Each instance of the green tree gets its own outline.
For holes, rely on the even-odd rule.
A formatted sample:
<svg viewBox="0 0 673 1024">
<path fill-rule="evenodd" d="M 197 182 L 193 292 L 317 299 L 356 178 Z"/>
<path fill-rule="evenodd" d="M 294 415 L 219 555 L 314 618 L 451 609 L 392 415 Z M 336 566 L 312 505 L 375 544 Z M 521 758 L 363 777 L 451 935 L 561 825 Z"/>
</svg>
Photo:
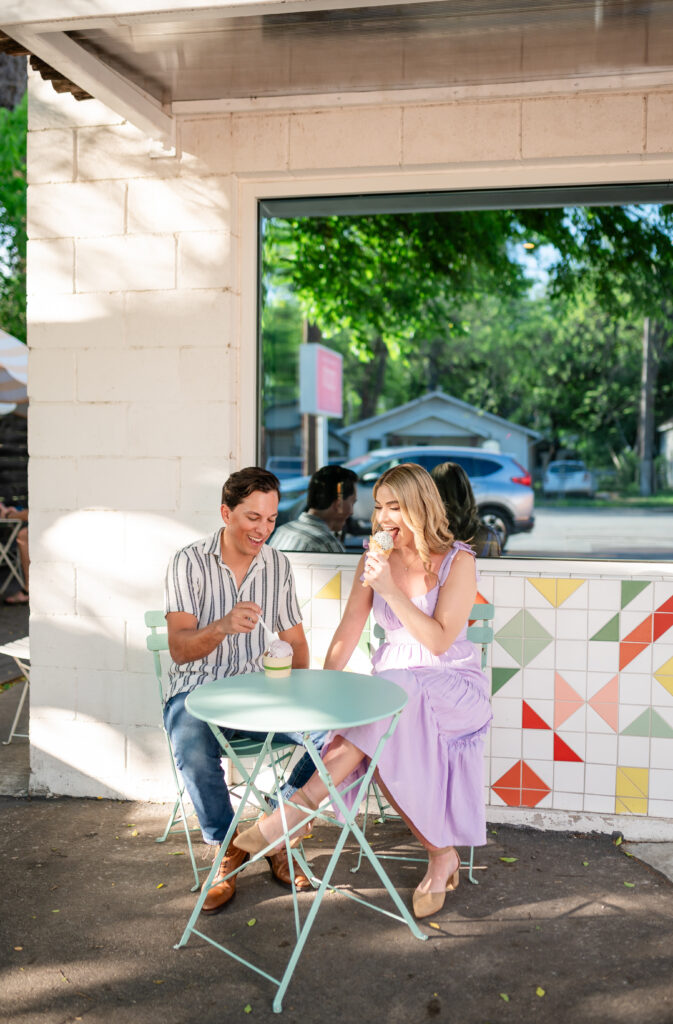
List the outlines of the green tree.
<svg viewBox="0 0 673 1024">
<path fill-rule="evenodd" d="M 27 99 L 25 95 L 20 104 L 12 110 L 0 108 L 0 327 L 22 341 L 26 342 L 26 163 Z"/>
</svg>

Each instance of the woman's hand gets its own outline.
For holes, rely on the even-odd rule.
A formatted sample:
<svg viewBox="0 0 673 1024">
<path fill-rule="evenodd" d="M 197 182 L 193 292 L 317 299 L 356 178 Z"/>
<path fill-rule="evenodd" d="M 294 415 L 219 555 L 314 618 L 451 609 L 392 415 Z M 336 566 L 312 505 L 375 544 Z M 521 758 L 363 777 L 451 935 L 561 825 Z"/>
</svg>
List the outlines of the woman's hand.
<svg viewBox="0 0 673 1024">
<path fill-rule="evenodd" d="M 384 557 L 377 553 L 368 551 L 366 557 L 364 572 L 364 579 L 368 586 L 375 590 L 379 595 L 383 597 L 394 592 L 396 588 L 393 580 L 388 558 Z"/>
</svg>

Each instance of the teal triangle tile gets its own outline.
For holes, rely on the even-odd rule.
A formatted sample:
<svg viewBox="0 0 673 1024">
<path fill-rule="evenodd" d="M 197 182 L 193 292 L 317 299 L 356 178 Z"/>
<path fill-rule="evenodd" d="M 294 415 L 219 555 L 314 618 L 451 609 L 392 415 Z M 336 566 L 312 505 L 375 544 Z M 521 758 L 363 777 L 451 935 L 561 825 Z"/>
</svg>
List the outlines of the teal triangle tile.
<svg viewBox="0 0 673 1024">
<path fill-rule="evenodd" d="M 498 637 L 498 642 L 519 665 L 523 665 L 523 638 L 519 637 Z"/>
<path fill-rule="evenodd" d="M 496 693 L 509 682 L 512 677 L 520 670 L 517 668 L 503 668 L 495 667 L 491 669 L 492 683 L 492 694 Z"/>
<path fill-rule="evenodd" d="M 652 709 L 651 732 L 651 737 L 662 738 L 673 738 L 673 728 L 656 710 Z"/>
<path fill-rule="evenodd" d="M 524 636 L 524 611 L 520 610 L 495 634 L 497 638 L 517 637 L 520 638 Z"/>
<path fill-rule="evenodd" d="M 596 641 L 619 641 L 619 614 L 616 614 L 589 639 Z"/>
<path fill-rule="evenodd" d="M 522 664 L 526 665 L 531 661 L 543 650 L 551 643 L 551 638 L 548 634 L 546 637 L 537 636 L 533 637 L 527 636 L 523 641 L 523 653 Z"/>
<path fill-rule="evenodd" d="M 524 610 L 524 632 L 523 634 L 526 639 L 531 638 L 543 638 L 548 641 L 551 640 L 551 635 L 548 630 L 541 625 L 530 612 Z"/>
<path fill-rule="evenodd" d="M 649 581 L 625 580 L 621 582 L 621 606 L 622 610 L 628 604 L 646 588 L 650 585 Z"/>
<path fill-rule="evenodd" d="M 632 736 L 649 737 L 651 734 L 652 709 L 650 708 L 644 711 L 624 729 L 621 731 L 621 735 Z"/>
</svg>

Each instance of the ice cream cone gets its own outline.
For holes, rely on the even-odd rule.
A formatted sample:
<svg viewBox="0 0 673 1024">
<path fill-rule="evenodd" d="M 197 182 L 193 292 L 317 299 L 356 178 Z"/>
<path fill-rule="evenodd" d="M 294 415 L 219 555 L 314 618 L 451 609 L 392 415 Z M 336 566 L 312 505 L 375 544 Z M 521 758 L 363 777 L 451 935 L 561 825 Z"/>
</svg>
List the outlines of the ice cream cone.
<svg viewBox="0 0 673 1024">
<path fill-rule="evenodd" d="M 393 549 L 393 541 L 390 533 L 383 531 L 379 531 L 369 538 L 368 553 L 374 553 L 387 560 Z M 363 586 L 368 587 L 369 583 L 363 580 Z"/>
</svg>

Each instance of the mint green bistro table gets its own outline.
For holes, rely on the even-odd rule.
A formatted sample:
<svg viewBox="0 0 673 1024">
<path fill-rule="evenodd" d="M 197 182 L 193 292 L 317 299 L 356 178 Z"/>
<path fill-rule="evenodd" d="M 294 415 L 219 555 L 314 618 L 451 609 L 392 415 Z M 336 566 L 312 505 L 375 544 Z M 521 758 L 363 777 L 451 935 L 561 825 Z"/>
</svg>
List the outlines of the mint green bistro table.
<svg viewBox="0 0 673 1024">
<path fill-rule="evenodd" d="M 190 693 L 186 700 L 187 711 L 208 723 L 220 743 L 222 738 L 217 726 L 266 734 L 266 739 L 251 772 L 239 806 L 176 949 L 185 946 L 191 934 L 197 935 L 277 986 L 273 1007 L 274 1012 L 281 1013 L 283 998 L 326 891 L 335 888 L 330 881 L 348 836 L 353 836 L 393 901 L 397 914 L 378 906 L 345 889 L 338 890 L 350 898 L 407 925 L 416 938 L 426 940 L 386 874 L 356 821 L 360 804 L 365 797 L 383 747 L 395 730 L 399 716 L 407 701 L 407 695 L 401 687 L 381 677 L 326 670 L 293 670 L 289 678 L 269 678 L 263 673 L 246 674 L 204 684 Z M 285 827 L 284 839 L 290 862 L 294 859 L 317 891 L 303 923 L 300 918 L 296 889 L 292 886 L 296 942 L 282 977 L 278 979 L 195 928 L 204 901 L 238 823 L 255 780 L 267 757 L 274 734 L 288 731 L 303 732 L 306 747 L 328 791 L 328 798 L 344 819 L 338 822 L 327 807 L 312 811 L 310 821 L 317 818 L 340 827 L 334 850 L 322 878 L 316 878 L 300 848 L 292 849 L 290 844 L 293 834 L 304 828 L 307 819 L 288 829 L 276 766 L 272 765 L 275 778 L 274 791 Z M 311 731 L 334 730 L 378 721 L 390 717 L 390 722 L 380 740 L 364 775 L 340 792 L 334 786 L 309 735 Z M 343 792 L 355 791 L 354 807 L 349 810 L 343 799 Z M 276 840 L 252 858 L 249 864 L 266 855 L 277 845 Z M 242 866 L 226 877 L 231 877 L 242 870 Z"/>
</svg>

